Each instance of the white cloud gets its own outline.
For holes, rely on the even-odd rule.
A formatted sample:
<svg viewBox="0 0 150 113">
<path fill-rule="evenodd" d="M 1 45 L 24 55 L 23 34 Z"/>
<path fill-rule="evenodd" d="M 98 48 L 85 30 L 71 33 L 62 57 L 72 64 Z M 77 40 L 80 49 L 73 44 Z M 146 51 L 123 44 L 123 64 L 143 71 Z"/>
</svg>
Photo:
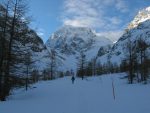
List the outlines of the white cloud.
<svg viewBox="0 0 150 113">
<path fill-rule="evenodd" d="M 44 29 L 41 28 L 36 30 L 37 34 L 41 37 L 43 37 L 45 33 Z"/>
<path fill-rule="evenodd" d="M 93 28 L 100 31 L 102 30 L 107 32 L 104 33 L 104 32 L 100 34 L 108 35 L 107 36 L 112 38 L 113 41 L 117 39 L 120 35 L 121 34 L 119 30 L 120 30 L 119 26 L 122 22 L 121 18 L 117 15 L 112 16 L 111 13 L 111 8 L 121 13 L 124 13 L 128 11 L 128 7 L 126 2 L 124 1 L 126 0 L 65 0 L 64 3 L 64 7 L 63 16 L 62 20 L 64 25 L 71 25 L 77 27 L 88 27 Z M 117 34 L 118 33 L 120 34 Z"/>
<path fill-rule="evenodd" d="M 94 6 L 98 4 L 93 4 L 92 1 L 93 0 L 66 0 L 65 3 L 64 9 L 65 9 L 64 13 L 63 14 L 64 16 L 63 21 L 64 25 L 82 26 L 87 27 L 93 27 L 95 23 L 99 23 L 101 21 L 98 21 L 100 14 L 100 12 L 95 8 L 96 7 Z"/>
<path fill-rule="evenodd" d="M 122 21 L 120 19 L 116 17 L 111 17 L 113 18 L 109 18 L 109 20 L 112 24 L 116 25 L 119 25 Z"/>
<path fill-rule="evenodd" d="M 126 3 L 122 0 L 65 0 L 64 5 L 64 11 L 62 15 L 63 15 L 63 24 L 66 25 L 80 26 L 96 28 L 105 28 L 105 26 L 110 26 L 108 25 L 114 26 L 120 24 L 122 22 L 120 18 L 116 16 L 116 17 L 111 18 L 110 16 L 105 14 L 106 13 L 105 11 L 106 7 L 115 5 L 116 9 L 122 12 L 123 12 L 127 11 L 127 7 Z"/>
<path fill-rule="evenodd" d="M 123 0 L 116 0 L 116 8 L 122 12 L 128 12 L 128 6 L 127 6 L 125 1 Z"/>
<path fill-rule="evenodd" d="M 123 32 L 124 31 L 118 31 L 120 30 L 116 31 L 109 31 L 105 32 L 97 33 L 98 36 L 104 36 L 109 39 L 113 42 L 115 42 L 122 36 Z"/>
<path fill-rule="evenodd" d="M 70 19 L 65 20 L 64 24 L 67 25 L 71 25 L 76 27 L 80 27 L 78 26 L 83 27 L 91 26 L 90 23 L 91 25 L 91 21 L 89 19 L 85 20 L 81 19 L 81 21 L 78 17 L 77 19 L 70 20 Z"/>
<path fill-rule="evenodd" d="M 75 17 L 72 19 L 65 19 L 64 21 L 64 25 L 71 25 L 77 27 L 89 27 L 94 28 L 103 26 L 104 22 L 100 22 L 102 21 L 100 20 L 99 19 L 94 17 L 89 17 L 86 16 L 82 17 Z"/>
</svg>

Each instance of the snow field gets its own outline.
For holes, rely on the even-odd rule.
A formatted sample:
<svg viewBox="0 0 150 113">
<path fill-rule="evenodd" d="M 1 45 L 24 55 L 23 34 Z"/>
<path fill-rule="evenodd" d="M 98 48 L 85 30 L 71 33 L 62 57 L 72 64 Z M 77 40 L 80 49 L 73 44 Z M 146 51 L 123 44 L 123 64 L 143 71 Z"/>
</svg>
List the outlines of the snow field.
<svg viewBox="0 0 150 113">
<path fill-rule="evenodd" d="M 4 102 L 0 102 L 0 113 L 149 113 L 150 111 L 150 106 L 149 108 L 150 102 L 150 91 L 149 89 L 150 85 L 136 84 L 131 85 L 127 84 L 127 80 L 125 79 L 120 79 L 121 77 L 126 75 L 124 73 L 116 74 L 100 76 L 96 77 L 89 77 L 84 80 L 79 79 L 81 78 L 76 78 L 75 83 L 76 84 L 71 84 L 71 77 L 67 77 L 58 79 L 57 80 L 49 81 L 44 82 L 44 81 L 38 83 L 33 86 L 37 87 L 38 88 L 31 89 L 27 92 L 22 89 L 21 89 L 14 91 L 13 95 L 8 98 L 8 101 Z M 115 93 L 116 98 L 114 101 L 112 90 L 112 81 L 114 81 Z"/>
</svg>

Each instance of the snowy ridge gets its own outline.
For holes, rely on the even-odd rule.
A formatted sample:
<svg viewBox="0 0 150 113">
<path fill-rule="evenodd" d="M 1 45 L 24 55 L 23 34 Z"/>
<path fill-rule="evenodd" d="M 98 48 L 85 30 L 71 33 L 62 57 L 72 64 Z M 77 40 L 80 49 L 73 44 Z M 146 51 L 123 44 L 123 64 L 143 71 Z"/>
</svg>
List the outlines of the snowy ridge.
<svg viewBox="0 0 150 113">
<path fill-rule="evenodd" d="M 135 18 L 129 25 L 128 28 L 120 38 L 113 46 L 109 53 L 106 54 L 98 58 L 98 61 L 102 63 L 103 64 L 108 62 L 108 57 L 109 57 L 111 62 L 114 63 L 120 64 L 125 58 L 127 54 L 126 48 L 127 46 L 127 42 L 130 40 L 132 44 L 136 46 L 137 41 L 140 39 L 144 40 L 147 44 L 150 44 L 150 7 L 149 7 L 145 9 L 144 8 L 141 12 L 140 10 L 138 14 Z M 148 48 L 147 51 L 147 53 L 150 53 L 150 48 Z"/>
<path fill-rule="evenodd" d="M 139 11 L 137 15 L 134 19 L 129 25 L 127 29 L 129 30 L 135 28 L 136 27 L 141 23 L 149 19 L 150 19 L 150 7 L 148 7 L 144 9 L 140 11 Z"/>
<path fill-rule="evenodd" d="M 39 72 L 43 72 L 42 71 L 47 69 L 48 64 L 50 64 L 50 58 L 48 57 L 50 57 L 47 49 L 44 48 L 41 52 L 38 52 L 34 53 L 33 57 L 33 61 L 34 61 L 36 62 L 32 65 L 34 65 L 34 69 L 38 70 Z"/>
<path fill-rule="evenodd" d="M 14 54 L 17 54 L 19 60 L 20 53 L 24 58 L 24 61 L 20 62 L 16 62 L 12 68 L 11 67 L 12 72 L 12 76 L 13 75 L 20 77 L 25 77 L 26 74 L 27 62 L 29 63 L 29 74 L 32 74 L 33 70 L 35 70 L 39 72 L 40 75 L 43 71 L 43 70 L 47 69 L 47 64 L 50 63 L 49 55 L 48 51 L 45 46 L 42 40 L 37 34 L 36 32 L 30 29 L 29 28 L 28 35 L 28 39 L 25 44 L 24 46 L 21 42 L 15 41 L 15 44 L 19 47 L 17 48 L 14 47 L 13 50 Z M 21 53 L 19 52 L 17 51 L 21 51 Z"/>
</svg>

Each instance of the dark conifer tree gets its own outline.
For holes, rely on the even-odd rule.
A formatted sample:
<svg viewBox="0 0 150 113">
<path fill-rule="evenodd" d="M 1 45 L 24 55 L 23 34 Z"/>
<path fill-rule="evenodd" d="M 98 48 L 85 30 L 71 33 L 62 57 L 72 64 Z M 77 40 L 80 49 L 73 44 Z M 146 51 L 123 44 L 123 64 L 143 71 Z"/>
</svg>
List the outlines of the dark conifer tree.
<svg viewBox="0 0 150 113">
<path fill-rule="evenodd" d="M 82 50 L 80 53 L 80 55 L 78 59 L 78 63 L 77 67 L 78 65 L 77 70 L 77 76 L 81 77 L 83 81 L 85 74 L 86 76 L 86 68 L 87 64 L 86 60 L 86 56 Z"/>
</svg>

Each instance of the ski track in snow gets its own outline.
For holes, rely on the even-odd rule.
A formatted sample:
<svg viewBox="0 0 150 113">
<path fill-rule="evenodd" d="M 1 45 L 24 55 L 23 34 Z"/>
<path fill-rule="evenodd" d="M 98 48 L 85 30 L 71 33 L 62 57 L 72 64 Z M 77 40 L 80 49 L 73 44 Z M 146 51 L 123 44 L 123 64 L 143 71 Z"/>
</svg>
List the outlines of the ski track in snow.
<svg viewBox="0 0 150 113">
<path fill-rule="evenodd" d="M 125 75 L 126 74 L 113 74 L 111 75 L 107 75 L 95 77 L 91 77 L 87 78 L 82 81 L 80 78 L 76 78 L 75 83 L 76 84 L 71 84 L 71 77 L 66 77 L 51 81 L 45 81 L 47 82 L 42 81 L 34 85 L 38 88 L 31 89 L 26 92 L 24 89 L 15 90 L 12 96 L 10 96 L 6 102 L 0 102 L 0 113 L 149 113 L 150 111 L 150 106 L 149 108 L 150 103 L 149 98 L 150 100 L 150 91 L 149 89 L 150 85 L 136 84 L 131 85 L 127 84 L 127 80 L 125 79 L 118 79 L 121 77 Z M 113 99 L 112 90 L 112 79 L 114 82 L 116 98 L 115 100 Z"/>
</svg>

